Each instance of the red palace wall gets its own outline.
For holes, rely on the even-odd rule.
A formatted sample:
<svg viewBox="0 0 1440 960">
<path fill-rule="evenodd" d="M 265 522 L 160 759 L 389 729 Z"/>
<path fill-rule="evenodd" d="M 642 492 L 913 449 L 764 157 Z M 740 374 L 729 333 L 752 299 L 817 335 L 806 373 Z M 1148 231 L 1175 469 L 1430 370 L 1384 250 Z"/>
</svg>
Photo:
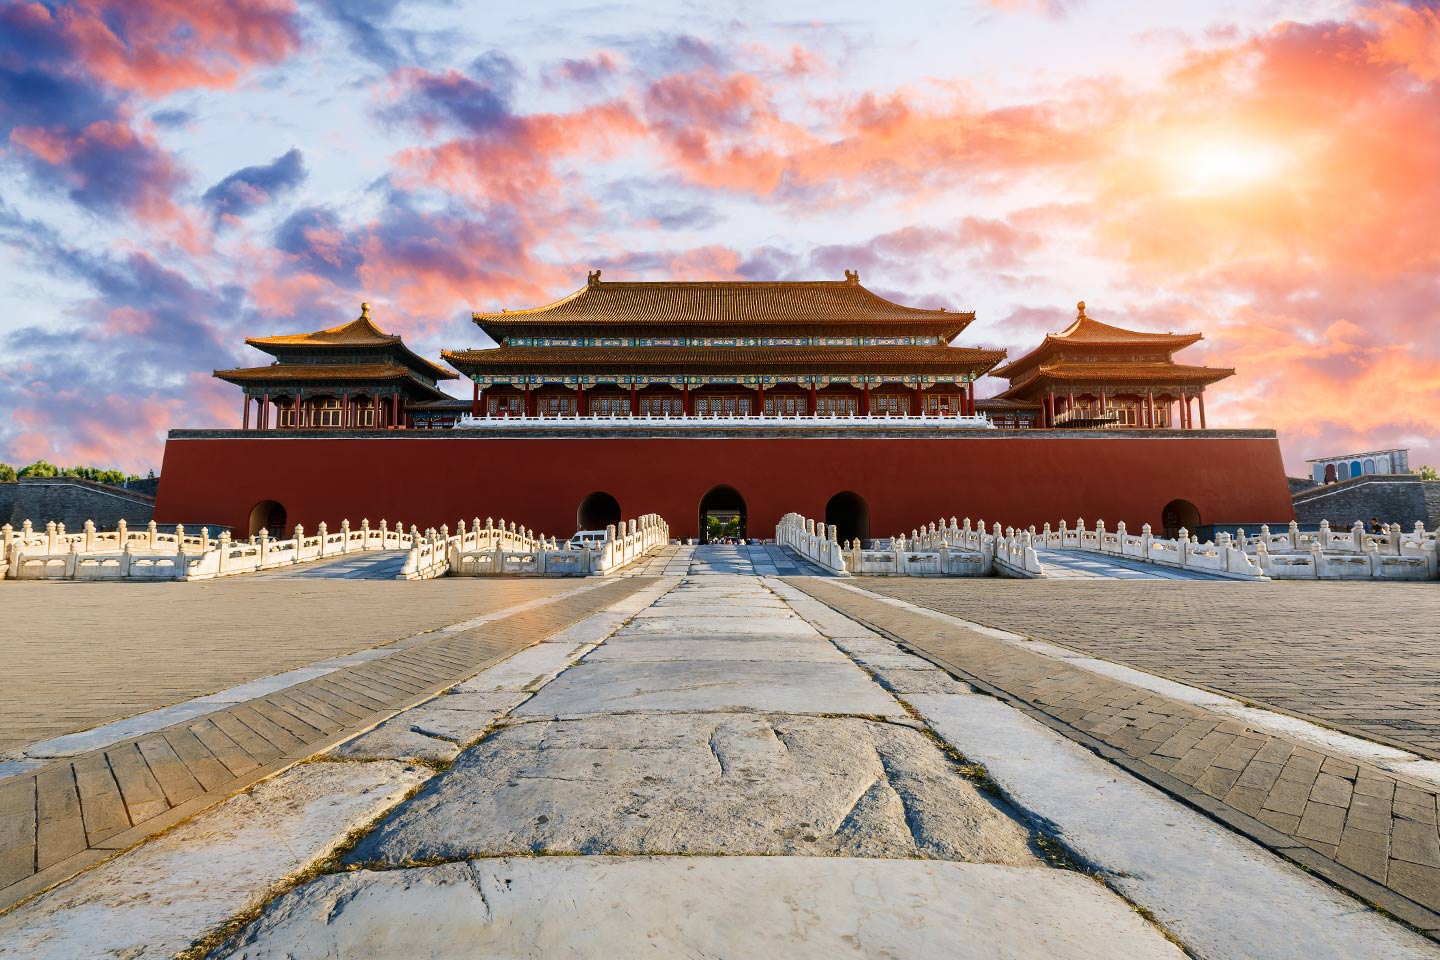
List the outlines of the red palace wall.
<svg viewBox="0 0 1440 960">
<path fill-rule="evenodd" d="M 872 536 L 886 536 L 952 514 L 1018 526 L 1079 519 L 1161 527 L 1161 511 L 1170 500 L 1185 499 L 1197 506 L 1202 524 L 1284 522 L 1294 517 L 1277 441 L 1272 431 L 1026 431 L 978 431 L 961 436 L 727 436 L 523 437 L 485 435 L 482 431 L 327 433 L 173 431 L 167 443 L 155 513 L 158 523 L 226 525 L 246 537 L 252 506 L 267 499 L 283 504 L 290 524 L 338 526 L 341 520 L 400 521 L 425 528 L 477 516 L 504 519 L 562 538 L 576 529 L 578 505 L 592 491 L 605 491 L 617 499 L 626 518 L 654 512 L 666 518 L 675 537 L 697 536 L 700 500 L 716 485 L 731 486 L 745 498 L 750 536 L 771 536 L 778 519 L 789 510 L 823 519 L 827 502 L 836 493 L 851 490 L 869 503 Z"/>
</svg>

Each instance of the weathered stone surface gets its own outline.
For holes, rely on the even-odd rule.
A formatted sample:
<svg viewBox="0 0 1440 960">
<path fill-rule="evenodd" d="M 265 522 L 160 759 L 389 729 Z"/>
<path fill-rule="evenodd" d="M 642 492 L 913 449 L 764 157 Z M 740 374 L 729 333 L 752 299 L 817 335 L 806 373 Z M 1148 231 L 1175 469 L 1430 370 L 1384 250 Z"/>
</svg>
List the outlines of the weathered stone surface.
<svg viewBox="0 0 1440 960">
<path fill-rule="evenodd" d="M 526 723 L 505 728 L 465 752 L 453 767 L 388 819 L 351 854 L 351 862 L 401 865 L 425 859 L 540 851 L 587 853 L 644 852 L 910 857 L 1033 864 L 1028 831 L 978 791 L 925 735 L 904 726 L 858 719 L 736 715 L 655 715 L 651 714 Z"/>
<path fill-rule="evenodd" d="M 624 661 L 584 662 L 565 672 L 514 712 L 519 716 L 565 716 L 608 712 L 748 710 L 775 712 L 902 716 L 904 712 L 897 702 L 852 663 L 757 662 L 753 661 L 648 663 L 642 672 Z"/>
<path fill-rule="evenodd" d="M 323 877 L 280 899 L 222 955 L 240 960 L 388 960 L 397 956 L 443 960 L 537 957 L 614 958 L 640 956 L 807 960 L 843 956 L 1007 960 L 1178 960 L 1183 954 L 1105 888 L 1074 873 L 983 864 L 802 858 L 594 858 L 491 859 L 380 873 L 362 871 Z"/>
<path fill-rule="evenodd" d="M 504 691 L 480 693 L 455 691 L 408 710 L 386 721 L 367 733 L 335 748 L 331 754 L 349 759 L 402 759 L 449 760 L 458 755 L 460 749 L 476 739 L 503 713 L 525 698 L 528 694 Z"/>
<path fill-rule="evenodd" d="M 878 681 L 887 689 L 897 694 L 963 694 L 973 692 L 968 685 L 956 680 L 937 668 L 928 666 L 918 669 L 887 667 L 871 667 Z"/>
<path fill-rule="evenodd" d="M 410 760 L 449 761 L 458 756 L 461 748 L 459 744 L 450 740 L 431 736 L 417 732 L 410 727 L 408 720 L 395 718 L 358 737 L 331 750 L 330 755 L 340 758 L 358 760 Z"/>
<path fill-rule="evenodd" d="M 548 681 L 565 668 L 586 650 L 588 646 L 565 643 L 538 643 L 519 652 L 502 662 L 457 686 L 457 691 L 477 693 L 532 690 Z"/>
<path fill-rule="evenodd" d="M 717 634 L 816 637 L 818 633 L 807 623 L 794 615 L 782 616 L 761 615 L 757 613 L 750 616 L 698 617 L 683 619 L 652 618 L 648 619 L 635 618 L 618 636 L 637 635 L 683 636 L 689 634 Z"/>
<path fill-rule="evenodd" d="M 125 855 L 88 872 L 0 918 L 0 956 L 40 960 L 169 957 L 233 915 L 262 900 L 273 885 L 329 852 L 351 829 L 370 821 L 425 778 L 428 771 L 396 762 L 363 764 L 316 763 L 301 765 L 230 800 Z"/>
<path fill-rule="evenodd" d="M 590 652 L 585 659 L 587 663 L 621 660 L 630 662 L 651 661 L 725 661 L 740 660 L 845 663 L 846 657 L 829 642 L 817 638 L 812 641 L 789 639 L 778 640 L 761 637 L 723 638 L 717 639 L 706 636 L 692 636 L 681 639 L 661 638 L 638 638 L 629 635 L 607 643 Z"/>
</svg>

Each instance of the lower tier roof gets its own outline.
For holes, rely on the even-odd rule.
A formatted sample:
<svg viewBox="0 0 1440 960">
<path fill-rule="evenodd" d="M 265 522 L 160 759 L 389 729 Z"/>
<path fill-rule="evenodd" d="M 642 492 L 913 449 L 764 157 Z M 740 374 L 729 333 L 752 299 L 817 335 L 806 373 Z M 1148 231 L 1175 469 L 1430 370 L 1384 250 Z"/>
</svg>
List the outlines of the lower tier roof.
<svg viewBox="0 0 1440 960">
<path fill-rule="evenodd" d="M 883 372 L 967 374 L 977 378 L 1005 357 L 1005 351 L 937 346 L 840 346 L 686 347 L 529 347 L 507 346 L 490 349 L 441 352 L 444 359 L 458 369 L 473 374 L 511 373 L 515 374 L 645 372 L 672 374 L 695 373 L 862 373 Z"/>
<path fill-rule="evenodd" d="M 293 387 L 305 388 L 313 384 L 339 385 L 344 383 L 365 384 L 379 384 L 401 381 L 408 391 L 438 398 L 447 396 L 444 392 L 418 378 L 409 368 L 387 363 L 363 364 L 289 364 L 281 363 L 267 366 L 214 371 L 212 376 L 241 386 L 256 385 L 275 387 Z"/>
</svg>

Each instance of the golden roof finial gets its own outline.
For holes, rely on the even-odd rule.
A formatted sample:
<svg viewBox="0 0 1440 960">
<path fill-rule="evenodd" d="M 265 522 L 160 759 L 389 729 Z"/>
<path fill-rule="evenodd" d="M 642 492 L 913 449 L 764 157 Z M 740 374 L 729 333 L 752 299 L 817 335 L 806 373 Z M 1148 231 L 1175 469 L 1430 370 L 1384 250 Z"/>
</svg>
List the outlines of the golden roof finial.
<svg viewBox="0 0 1440 960">
<path fill-rule="evenodd" d="M 1088 319 L 1086 312 L 1086 305 L 1084 301 L 1078 301 L 1077 306 L 1078 314 L 1077 319 Z"/>
<path fill-rule="evenodd" d="M 361 314 L 360 319 L 369 319 L 369 314 L 370 306 L 368 302 L 361 302 Z"/>
</svg>

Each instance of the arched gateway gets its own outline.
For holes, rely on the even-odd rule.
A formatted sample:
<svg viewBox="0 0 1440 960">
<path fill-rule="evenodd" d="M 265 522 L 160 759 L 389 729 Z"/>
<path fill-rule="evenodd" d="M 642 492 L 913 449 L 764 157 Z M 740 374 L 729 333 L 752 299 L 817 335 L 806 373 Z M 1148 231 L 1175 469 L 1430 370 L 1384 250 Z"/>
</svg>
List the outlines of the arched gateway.
<svg viewBox="0 0 1440 960">
<path fill-rule="evenodd" d="M 1175 538 L 1180 528 L 1184 528 L 1189 535 L 1195 535 L 1202 520 L 1197 507 L 1188 500 L 1176 499 L 1166 504 L 1162 511 L 1163 536 L 1167 538 Z"/>
<path fill-rule="evenodd" d="M 620 505 L 615 497 L 604 491 L 596 491 L 587 495 L 580 504 L 577 510 L 577 528 L 581 530 L 602 530 L 611 524 L 619 524 L 622 514 Z"/>
<path fill-rule="evenodd" d="M 698 507 L 700 540 L 703 544 L 725 536 L 742 538 L 746 537 L 746 504 L 741 494 L 731 486 L 720 485 L 713 488 L 702 497 Z"/>
<path fill-rule="evenodd" d="M 870 513 L 868 502 L 859 494 L 849 491 L 844 491 L 834 495 L 826 504 L 825 513 L 825 523 L 837 527 L 837 540 L 842 543 L 848 540 L 858 539 L 867 543 L 870 539 Z"/>
<path fill-rule="evenodd" d="M 252 507 L 249 517 L 249 536 L 254 538 L 262 528 L 272 537 L 281 537 L 285 535 L 288 520 L 286 508 L 275 500 L 262 500 Z"/>
</svg>

